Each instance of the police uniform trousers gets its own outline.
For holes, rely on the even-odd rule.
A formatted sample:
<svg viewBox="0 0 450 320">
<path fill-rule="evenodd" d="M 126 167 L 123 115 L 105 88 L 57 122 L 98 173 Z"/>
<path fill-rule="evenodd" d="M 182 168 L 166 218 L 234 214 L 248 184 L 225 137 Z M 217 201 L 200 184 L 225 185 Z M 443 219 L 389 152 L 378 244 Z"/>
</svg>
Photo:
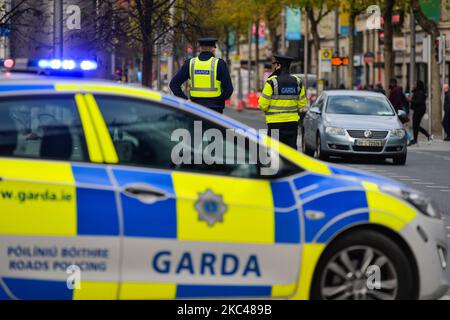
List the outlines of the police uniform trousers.
<svg viewBox="0 0 450 320">
<path fill-rule="evenodd" d="M 278 130 L 279 138 L 278 140 L 283 143 L 297 150 L 297 143 L 299 126 L 299 122 L 284 122 L 280 123 L 268 123 L 268 135 L 271 137 L 276 137 L 275 133 L 272 134 L 272 130 Z"/>
</svg>

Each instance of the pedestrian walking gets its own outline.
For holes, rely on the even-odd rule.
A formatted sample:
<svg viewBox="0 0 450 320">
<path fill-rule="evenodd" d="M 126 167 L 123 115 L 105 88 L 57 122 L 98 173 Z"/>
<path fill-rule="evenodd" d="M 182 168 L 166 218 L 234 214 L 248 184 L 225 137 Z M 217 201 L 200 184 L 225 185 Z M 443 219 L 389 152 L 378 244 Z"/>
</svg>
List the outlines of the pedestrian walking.
<svg viewBox="0 0 450 320">
<path fill-rule="evenodd" d="M 273 72 L 269 77 L 266 83 L 259 101 L 259 106 L 261 110 L 265 112 L 267 125 L 269 130 L 269 136 L 273 137 L 277 134 L 275 130 L 278 130 L 279 140 L 297 150 L 297 142 L 300 116 L 299 111 L 307 105 L 307 100 L 304 87 L 300 78 L 290 74 L 290 66 L 293 60 L 290 56 L 274 55 L 273 66 Z"/>
<path fill-rule="evenodd" d="M 181 88 L 184 82 L 189 81 L 190 85 L 190 89 L 189 93 L 191 101 L 202 105 L 222 114 L 225 107 L 225 101 L 229 99 L 233 92 L 233 87 L 230 75 L 226 64 L 224 60 L 215 57 L 217 38 L 201 38 L 199 41 L 201 51 L 199 56 L 187 60 L 182 67 L 170 82 L 170 88 L 174 95 L 187 100 L 188 98 Z"/>
<path fill-rule="evenodd" d="M 397 85 L 397 80 L 393 77 L 390 82 L 389 91 L 389 99 L 391 103 L 396 111 L 397 112 L 400 110 L 405 110 L 406 106 L 408 102 L 405 96 L 401 87 Z"/>
<path fill-rule="evenodd" d="M 444 87 L 443 87 L 445 95 L 444 104 L 444 115 L 442 123 L 446 136 L 444 139 L 446 141 L 450 141 L 450 96 L 449 85 L 444 83 Z"/>
<path fill-rule="evenodd" d="M 418 133 L 420 132 L 426 136 L 429 142 L 433 141 L 433 136 L 428 133 L 422 126 L 421 128 L 421 122 L 426 112 L 426 100 L 427 96 L 425 91 L 425 87 L 423 81 L 419 80 L 415 82 L 414 87 L 412 91 L 412 95 L 409 96 L 408 99 L 411 103 L 411 110 L 414 110 L 413 117 L 413 139 L 409 145 L 414 145 L 418 143 Z"/>
</svg>

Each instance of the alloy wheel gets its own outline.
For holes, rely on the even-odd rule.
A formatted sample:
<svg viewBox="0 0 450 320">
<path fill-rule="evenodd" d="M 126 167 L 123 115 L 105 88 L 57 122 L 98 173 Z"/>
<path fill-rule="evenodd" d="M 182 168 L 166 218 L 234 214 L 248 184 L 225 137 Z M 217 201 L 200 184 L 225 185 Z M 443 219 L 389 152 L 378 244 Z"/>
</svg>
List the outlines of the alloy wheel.
<svg viewBox="0 0 450 320">
<path fill-rule="evenodd" d="M 322 275 L 321 284 L 321 294 L 323 299 L 328 300 L 395 300 L 398 290 L 398 280 L 397 273 L 392 262 L 386 255 L 371 247 L 367 246 L 353 246 L 340 251 L 329 260 Z"/>
</svg>

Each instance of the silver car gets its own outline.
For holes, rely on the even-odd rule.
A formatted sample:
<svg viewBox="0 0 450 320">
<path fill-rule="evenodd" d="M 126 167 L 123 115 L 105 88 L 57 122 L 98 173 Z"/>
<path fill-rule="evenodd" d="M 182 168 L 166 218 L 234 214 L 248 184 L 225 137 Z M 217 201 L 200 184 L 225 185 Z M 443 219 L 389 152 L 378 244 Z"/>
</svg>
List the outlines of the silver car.
<svg viewBox="0 0 450 320">
<path fill-rule="evenodd" d="M 335 90 L 324 92 L 315 102 L 305 116 L 302 128 L 302 148 L 304 153 L 322 160 L 328 160 L 330 156 L 368 156 L 383 159 L 392 158 L 395 165 L 405 165 L 407 156 L 407 139 L 404 127 L 389 100 L 383 94 L 366 91 Z"/>
</svg>

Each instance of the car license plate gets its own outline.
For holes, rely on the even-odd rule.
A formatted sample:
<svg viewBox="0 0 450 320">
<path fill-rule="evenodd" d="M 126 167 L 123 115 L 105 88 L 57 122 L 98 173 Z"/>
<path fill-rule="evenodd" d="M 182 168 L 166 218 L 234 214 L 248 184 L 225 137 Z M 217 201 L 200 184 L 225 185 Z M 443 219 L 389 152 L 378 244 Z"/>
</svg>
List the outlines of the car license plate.
<svg viewBox="0 0 450 320">
<path fill-rule="evenodd" d="M 383 145 L 383 141 L 379 140 L 360 139 L 359 139 L 355 141 L 355 145 L 357 146 L 368 147 L 382 147 Z"/>
</svg>

